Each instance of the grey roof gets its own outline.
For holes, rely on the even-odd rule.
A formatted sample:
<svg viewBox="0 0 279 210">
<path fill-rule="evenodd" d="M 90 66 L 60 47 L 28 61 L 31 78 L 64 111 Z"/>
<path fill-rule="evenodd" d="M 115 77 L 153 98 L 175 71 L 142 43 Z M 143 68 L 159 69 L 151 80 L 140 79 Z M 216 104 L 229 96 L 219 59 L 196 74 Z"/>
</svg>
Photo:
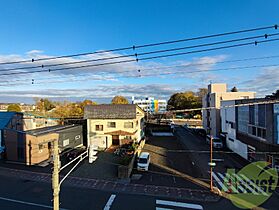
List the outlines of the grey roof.
<svg viewBox="0 0 279 210">
<path fill-rule="evenodd" d="M 2 129 L 6 127 L 15 114 L 17 114 L 17 112 L 0 112 L 0 129 Z"/>
<path fill-rule="evenodd" d="M 58 132 L 66 129 L 69 129 L 75 127 L 81 126 L 82 125 L 77 125 L 71 124 L 73 125 L 60 125 L 52 126 L 41 128 L 30 130 L 26 131 L 26 133 L 31 135 L 36 136 L 42 135 L 50 133 L 60 133 Z"/>
<path fill-rule="evenodd" d="M 84 113 L 84 118 L 87 119 L 135 119 L 136 117 L 136 111 L 137 105 L 133 104 L 106 104 L 104 105 L 91 105 L 85 106 Z"/>
</svg>

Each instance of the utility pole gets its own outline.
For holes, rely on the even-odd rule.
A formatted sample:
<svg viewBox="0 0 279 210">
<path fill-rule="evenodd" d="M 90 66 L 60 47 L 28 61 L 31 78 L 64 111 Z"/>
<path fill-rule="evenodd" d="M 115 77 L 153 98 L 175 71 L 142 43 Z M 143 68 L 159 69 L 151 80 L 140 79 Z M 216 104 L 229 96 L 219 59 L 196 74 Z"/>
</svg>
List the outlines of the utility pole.
<svg viewBox="0 0 279 210">
<path fill-rule="evenodd" d="M 211 135 L 210 137 L 210 164 L 211 162 L 210 169 L 210 190 L 213 191 L 213 179 L 212 175 L 213 169 L 212 161 L 213 157 L 213 144 L 212 146 L 213 142 L 212 143 L 213 139 Z"/>
<path fill-rule="evenodd" d="M 52 179 L 53 197 L 53 210 L 59 210 L 59 191 L 60 193 L 59 177 L 60 163 L 59 156 L 58 143 L 58 139 L 55 139 L 53 142 L 53 170 Z"/>
</svg>

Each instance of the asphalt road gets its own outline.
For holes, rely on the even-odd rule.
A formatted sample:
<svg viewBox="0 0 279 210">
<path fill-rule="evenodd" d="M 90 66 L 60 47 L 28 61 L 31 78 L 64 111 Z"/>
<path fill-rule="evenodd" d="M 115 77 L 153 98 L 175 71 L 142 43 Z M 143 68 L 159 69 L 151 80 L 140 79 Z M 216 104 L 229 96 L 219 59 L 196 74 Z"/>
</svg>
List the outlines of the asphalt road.
<svg viewBox="0 0 279 210">
<path fill-rule="evenodd" d="M 183 199 L 172 199 L 141 195 L 137 195 L 121 193 L 107 192 L 73 187 L 63 186 L 60 193 L 61 209 L 85 210 L 89 209 L 92 210 L 128 210 L 151 210 L 163 208 L 168 209 L 213 209 L 218 209 L 217 206 L 224 205 L 228 207 L 227 209 L 236 209 L 226 200 L 222 200 L 217 203 L 209 203 L 188 201 L 187 198 Z M 51 199 L 52 193 L 50 184 L 36 182 L 3 176 L 0 176 L 0 209 L 9 210 L 30 210 L 51 209 L 52 207 Z"/>
</svg>

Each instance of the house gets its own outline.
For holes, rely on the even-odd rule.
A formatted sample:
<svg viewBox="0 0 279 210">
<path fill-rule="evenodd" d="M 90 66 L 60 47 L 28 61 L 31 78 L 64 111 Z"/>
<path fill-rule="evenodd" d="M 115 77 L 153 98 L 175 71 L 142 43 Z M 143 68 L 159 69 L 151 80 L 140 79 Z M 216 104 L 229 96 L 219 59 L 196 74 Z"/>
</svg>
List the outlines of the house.
<svg viewBox="0 0 279 210">
<path fill-rule="evenodd" d="M 67 125 L 65 126 L 54 126 L 42 128 L 26 131 L 21 131 L 8 128 L 4 129 L 4 133 L 6 152 L 6 159 L 9 161 L 26 164 L 27 165 L 34 165 L 39 164 L 50 159 L 52 152 L 52 141 L 58 141 L 59 149 L 60 153 L 67 149 L 72 149 L 79 146 L 82 146 L 83 137 L 82 134 L 82 125 Z"/>
<path fill-rule="evenodd" d="M 255 161 L 262 160 L 270 162 L 275 167 L 279 168 L 279 154 L 278 156 L 279 148 L 279 103 L 264 103 L 270 101 L 269 99 L 261 98 L 257 98 L 253 99 L 234 100 L 222 102 L 223 109 L 221 107 L 222 130 L 226 135 L 227 146 L 233 151 L 249 161 Z"/>
<path fill-rule="evenodd" d="M 216 84 L 212 84 L 208 85 L 208 94 L 203 98 L 202 105 L 204 109 L 203 109 L 202 113 L 203 125 L 204 129 L 206 129 L 207 133 L 213 136 L 219 136 L 220 132 L 221 132 L 221 128 L 220 109 L 221 101 L 231 100 L 238 99 L 246 99 L 255 98 L 255 92 L 227 92 L 227 85 L 222 83 L 214 83 Z"/>
<path fill-rule="evenodd" d="M 138 106 L 134 104 L 111 104 L 107 105 L 89 105 L 85 107 L 84 114 L 84 119 L 87 119 L 87 133 L 88 145 L 98 146 L 100 149 L 104 149 L 108 148 L 112 145 L 121 145 L 133 141 L 139 142 L 144 136 L 143 128 L 144 126 L 144 111 Z"/>
<path fill-rule="evenodd" d="M 2 156 L 1 154 L 4 154 L 5 149 L 5 145 L 4 134 L 3 132 L 5 128 L 21 130 L 23 129 L 22 114 L 23 113 L 11 112 L 0 112 L 0 157 Z"/>
</svg>

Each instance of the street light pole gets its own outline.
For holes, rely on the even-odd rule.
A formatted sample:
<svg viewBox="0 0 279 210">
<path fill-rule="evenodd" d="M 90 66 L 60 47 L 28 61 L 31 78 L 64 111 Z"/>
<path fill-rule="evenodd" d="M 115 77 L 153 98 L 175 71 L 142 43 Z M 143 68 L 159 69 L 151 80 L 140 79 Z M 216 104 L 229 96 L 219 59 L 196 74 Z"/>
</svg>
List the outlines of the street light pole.
<svg viewBox="0 0 279 210">
<path fill-rule="evenodd" d="M 57 139 L 53 141 L 53 172 L 52 176 L 53 198 L 53 209 L 55 210 L 59 210 L 59 194 L 60 190 L 59 181 L 59 169 L 60 165 L 58 145 L 58 139 Z"/>
</svg>

